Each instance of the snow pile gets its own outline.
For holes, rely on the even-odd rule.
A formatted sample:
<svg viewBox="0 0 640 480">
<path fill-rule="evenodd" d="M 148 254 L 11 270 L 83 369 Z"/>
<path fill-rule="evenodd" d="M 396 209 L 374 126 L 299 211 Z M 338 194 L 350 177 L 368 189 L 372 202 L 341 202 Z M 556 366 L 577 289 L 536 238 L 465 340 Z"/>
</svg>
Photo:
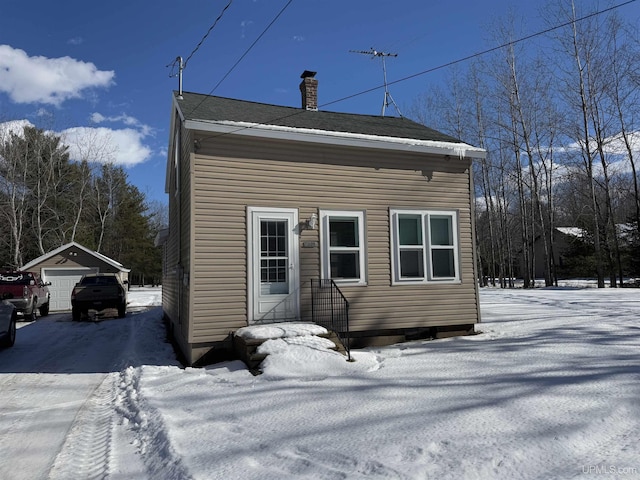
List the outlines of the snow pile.
<svg viewBox="0 0 640 480">
<path fill-rule="evenodd" d="M 294 322 L 290 323 L 276 323 L 260 325 L 256 325 L 240 328 L 234 334 L 245 339 L 270 339 L 308 335 L 322 335 L 328 333 L 327 329 L 321 326 L 311 323 L 301 323 Z"/>
<path fill-rule="evenodd" d="M 162 306 L 162 287 L 131 287 L 128 293 L 127 302 L 128 307 L 141 307 Z"/>
</svg>

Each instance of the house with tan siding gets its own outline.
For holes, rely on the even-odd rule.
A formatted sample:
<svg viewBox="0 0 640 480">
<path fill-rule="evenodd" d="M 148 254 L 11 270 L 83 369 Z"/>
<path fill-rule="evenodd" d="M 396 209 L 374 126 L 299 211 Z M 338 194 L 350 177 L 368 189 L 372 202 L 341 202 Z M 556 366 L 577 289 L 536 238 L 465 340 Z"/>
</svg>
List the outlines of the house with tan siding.
<svg viewBox="0 0 640 480">
<path fill-rule="evenodd" d="M 321 111 L 317 107 L 317 82 L 312 71 L 302 74 L 302 108 L 277 106 L 186 92 L 174 92 L 165 188 L 169 198 L 169 230 L 164 234 L 163 309 L 172 335 L 190 365 L 209 352 L 230 350 L 234 331 L 257 323 L 287 321 L 313 321 L 312 280 L 329 278 L 349 302 L 350 341 L 354 347 L 375 341 L 469 333 L 480 318 L 475 270 L 472 159 L 485 157 L 485 151 L 404 118 L 361 115 Z"/>
</svg>

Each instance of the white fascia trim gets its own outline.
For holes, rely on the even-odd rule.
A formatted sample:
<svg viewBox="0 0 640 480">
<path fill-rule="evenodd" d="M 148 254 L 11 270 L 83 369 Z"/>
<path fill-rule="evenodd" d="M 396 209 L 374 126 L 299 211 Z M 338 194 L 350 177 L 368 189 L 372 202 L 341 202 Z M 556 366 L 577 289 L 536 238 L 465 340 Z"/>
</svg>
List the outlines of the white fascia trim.
<svg viewBox="0 0 640 480">
<path fill-rule="evenodd" d="M 75 247 L 93 256 L 102 260 L 121 271 L 129 273 L 131 269 L 126 268 L 120 263 L 100 253 L 93 251 L 74 241 L 57 248 L 37 258 L 21 267 L 22 270 L 27 270 L 40 263 L 60 253 L 69 248 Z"/>
<path fill-rule="evenodd" d="M 269 125 L 247 122 L 187 120 L 184 125 L 188 129 L 230 134 L 315 143 L 393 150 L 416 152 L 439 155 L 448 155 L 453 157 L 482 159 L 486 159 L 486 151 L 482 149 L 463 143 L 423 140 L 332 131 Z"/>
</svg>

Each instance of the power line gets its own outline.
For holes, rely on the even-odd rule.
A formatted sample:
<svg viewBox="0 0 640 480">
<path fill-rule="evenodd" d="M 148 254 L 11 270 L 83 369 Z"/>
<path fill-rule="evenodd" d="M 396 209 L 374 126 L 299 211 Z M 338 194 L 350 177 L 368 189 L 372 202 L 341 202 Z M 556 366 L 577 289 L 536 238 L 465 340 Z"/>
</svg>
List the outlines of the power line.
<svg viewBox="0 0 640 480">
<path fill-rule="evenodd" d="M 184 62 L 183 67 L 185 69 L 189 61 L 198 50 L 215 27 L 226 11 L 230 7 L 234 0 L 230 0 L 227 4 L 202 38 Z"/>
<path fill-rule="evenodd" d="M 289 0 L 285 5 L 248 48 L 220 80 L 205 97 L 213 95 L 213 93 L 247 55 L 279 18 L 290 5 L 294 0 Z M 190 115 L 199 108 L 199 106 L 203 103 L 205 99 L 204 99 L 188 114 Z"/>
<path fill-rule="evenodd" d="M 391 85 L 399 83 L 469 60 L 536 37 L 608 12 L 630 4 L 638 0 L 629 0 L 622 3 L 584 16 L 517 39 L 483 51 L 477 52 L 471 55 L 410 75 L 388 83 L 387 85 Z M 357 93 L 328 102 L 319 107 L 324 107 L 354 98 L 386 87 L 383 85 L 379 85 Z M 275 118 L 267 122 L 261 123 L 258 125 L 266 125 L 298 115 L 306 110 L 296 110 L 290 114 Z M 253 128 L 256 125 L 239 127 L 232 131 L 208 136 L 204 138 L 216 138 Z M 208 93 L 188 115 L 192 114 L 213 92 L 221 82 L 219 82 L 209 94 Z M 269 28 L 284 10 L 283 9 L 267 28 Z M 292 0 L 283 8 L 286 8 L 290 4 Z"/>
<path fill-rule="evenodd" d="M 638 1 L 636 0 L 629 0 L 625 2 L 584 16 L 544 30 L 520 38 L 483 51 L 478 52 L 473 54 L 408 76 L 389 82 L 385 85 L 378 86 L 320 105 L 320 107 L 324 107 L 347 100 L 384 88 L 389 85 L 393 85 L 399 83 L 463 62 L 501 49 L 506 47 L 520 43 L 570 25 L 616 9 Z"/>
</svg>

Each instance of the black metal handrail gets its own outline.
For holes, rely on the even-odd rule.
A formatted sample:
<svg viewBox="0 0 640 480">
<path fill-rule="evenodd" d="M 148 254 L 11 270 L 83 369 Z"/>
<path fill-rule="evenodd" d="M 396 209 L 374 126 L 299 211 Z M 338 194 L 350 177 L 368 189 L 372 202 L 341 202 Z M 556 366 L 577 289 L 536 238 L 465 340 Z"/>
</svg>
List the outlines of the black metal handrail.
<svg viewBox="0 0 640 480">
<path fill-rule="evenodd" d="M 344 346 L 347 353 L 348 360 L 351 361 L 350 350 L 349 311 L 349 303 L 338 287 L 332 279 L 311 279 L 312 305 L 312 318 L 313 322 L 335 332 L 338 337 Z"/>
</svg>

